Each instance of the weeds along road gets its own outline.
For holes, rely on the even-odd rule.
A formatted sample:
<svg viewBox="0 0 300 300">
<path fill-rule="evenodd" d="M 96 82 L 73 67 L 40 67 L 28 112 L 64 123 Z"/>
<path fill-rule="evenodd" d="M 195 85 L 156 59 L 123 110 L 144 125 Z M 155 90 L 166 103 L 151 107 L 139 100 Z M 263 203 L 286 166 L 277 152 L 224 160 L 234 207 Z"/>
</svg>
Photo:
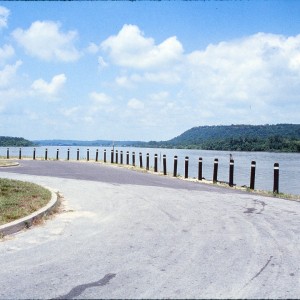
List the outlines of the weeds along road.
<svg viewBox="0 0 300 300">
<path fill-rule="evenodd" d="M 84 298 L 277 298 L 300 298 L 300 203 L 201 184 L 189 182 L 93 163 L 74 163 L 42 161 L 20 161 L 21 166 L 0 170 L 0 177 L 4 177 L 35 182 L 60 191 L 64 195 L 63 206 L 64 210 L 40 225 L 3 239 L 0 243 L 0 295 L 0 299 L 57 298 L 63 299 Z"/>
</svg>

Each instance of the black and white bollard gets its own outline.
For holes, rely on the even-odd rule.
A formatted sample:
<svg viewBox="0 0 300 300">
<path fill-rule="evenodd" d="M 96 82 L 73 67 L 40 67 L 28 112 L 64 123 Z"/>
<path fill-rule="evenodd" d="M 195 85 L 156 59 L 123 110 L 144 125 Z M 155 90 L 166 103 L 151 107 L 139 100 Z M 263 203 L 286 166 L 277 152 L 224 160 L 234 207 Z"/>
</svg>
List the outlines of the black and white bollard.
<svg viewBox="0 0 300 300">
<path fill-rule="evenodd" d="M 111 153 L 111 163 L 114 163 L 114 151 L 112 148 Z"/>
<path fill-rule="evenodd" d="M 122 166 L 123 162 L 123 151 L 120 151 L 120 163 Z"/>
<path fill-rule="evenodd" d="M 87 161 L 89 161 L 89 149 L 87 149 Z"/>
<path fill-rule="evenodd" d="M 77 149 L 77 161 L 79 161 L 79 149 Z"/>
<path fill-rule="evenodd" d="M 274 180 L 273 189 L 273 193 L 279 193 L 279 163 L 275 163 L 274 166 Z"/>
<path fill-rule="evenodd" d="M 166 175 L 167 175 L 167 171 L 166 160 L 166 155 L 163 155 L 163 174 Z"/>
<path fill-rule="evenodd" d="M 154 156 L 154 172 L 157 172 L 158 171 L 157 167 L 158 161 L 158 156 L 156 153 Z"/>
<path fill-rule="evenodd" d="M 115 155 L 116 159 L 116 164 L 118 164 L 118 150 L 116 150 L 116 157 Z"/>
<path fill-rule="evenodd" d="M 36 148 L 34 148 L 33 153 L 33 160 L 37 159 L 36 158 Z"/>
<path fill-rule="evenodd" d="M 22 151 L 20 147 L 19 152 L 19 159 L 23 158 L 22 157 Z"/>
<path fill-rule="evenodd" d="M 173 177 L 177 177 L 177 172 L 178 158 L 177 156 L 174 156 L 174 166 L 173 173 Z"/>
<path fill-rule="evenodd" d="M 106 156 L 107 152 L 106 154 L 106 149 L 104 149 L 104 163 L 108 162 L 107 161 L 107 157 Z"/>
<path fill-rule="evenodd" d="M 213 183 L 217 183 L 218 179 L 217 181 L 218 175 L 218 161 L 217 157 L 214 161 L 214 165 L 213 176 Z"/>
<path fill-rule="evenodd" d="M 99 152 L 97 148 L 96 150 L 96 154 L 95 161 L 98 162 L 98 158 Z"/>
<path fill-rule="evenodd" d="M 232 159 L 230 159 L 229 174 L 229 185 L 231 188 L 234 184 L 234 160 Z"/>
<path fill-rule="evenodd" d="M 70 149 L 68 147 L 67 154 L 67 159 L 69 162 L 70 158 Z"/>
<path fill-rule="evenodd" d="M 203 177 L 202 174 L 202 157 L 199 157 L 198 164 L 198 180 L 200 180 L 201 181 Z"/>
<path fill-rule="evenodd" d="M 7 158 L 8 160 L 10 156 L 9 155 L 9 148 L 7 148 Z"/>
<path fill-rule="evenodd" d="M 140 151 L 139 156 L 140 168 L 143 168 L 142 155 L 142 154 Z"/>
<path fill-rule="evenodd" d="M 147 153 L 146 156 L 146 170 L 149 170 L 149 153 Z"/>
<path fill-rule="evenodd" d="M 135 166 L 135 152 L 132 152 L 132 166 Z"/>
<path fill-rule="evenodd" d="M 252 161 L 251 163 L 251 167 L 250 182 L 250 189 L 254 190 L 255 186 L 255 181 L 256 165 L 256 161 Z"/>
<path fill-rule="evenodd" d="M 56 158 L 56 160 L 59 160 L 59 149 L 57 149 Z"/>
<path fill-rule="evenodd" d="M 129 151 L 127 151 L 126 156 L 126 164 L 129 165 Z"/>
<path fill-rule="evenodd" d="M 46 147 L 45 152 L 45 160 L 49 159 L 48 158 L 48 149 Z"/>
<path fill-rule="evenodd" d="M 187 155 L 185 158 L 185 178 L 187 179 L 188 178 L 189 168 L 189 158 Z"/>
</svg>

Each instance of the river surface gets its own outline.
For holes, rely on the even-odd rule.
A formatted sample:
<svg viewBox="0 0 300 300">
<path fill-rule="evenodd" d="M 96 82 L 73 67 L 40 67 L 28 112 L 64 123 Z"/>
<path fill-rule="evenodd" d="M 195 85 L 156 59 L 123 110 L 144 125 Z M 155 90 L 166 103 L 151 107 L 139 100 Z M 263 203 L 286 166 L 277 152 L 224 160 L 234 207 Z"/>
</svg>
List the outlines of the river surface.
<svg viewBox="0 0 300 300">
<path fill-rule="evenodd" d="M 208 180 L 212 180 L 213 175 L 214 159 L 218 158 L 219 163 L 218 170 L 218 180 L 228 182 L 229 180 L 229 158 L 231 153 L 234 160 L 234 183 L 239 186 L 250 186 L 250 179 L 251 161 L 256 161 L 256 170 L 255 189 L 271 191 L 273 190 L 274 163 L 279 163 L 279 192 L 300 195 L 300 153 L 294 153 L 249 152 L 200 150 L 174 149 L 146 148 L 124 147 L 115 147 L 114 150 L 118 150 L 120 163 L 120 152 L 123 151 L 123 162 L 126 163 L 126 152 L 129 151 L 130 164 L 132 164 L 132 153 L 135 152 L 135 164 L 139 167 L 139 153 L 142 153 L 143 163 L 144 168 L 146 164 L 146 154 L 149 153 L 150 157 L 150 167 L 154 167 L 154 154 L 158 154 L 158 167 L 159 171 L 163 171 L 163 155 L 166 155 L 167 161 L 167 172 L 173 174 L 174 156 L 178 156 L 178 174 L 184 176 L 185 158 L 187 155 L 189 159 L 189 177 L 198 177 L 198 163 L 199 157 L 202 157 L 203 163 L 203 177 Z M 89 149 L 89 160 L 95 160 L 96 150 L 99 149 L 99 160 L 103 160 L 104 156 L 104 149 L 106 149 L 107 155 L 107 161 L 110 162 L 112 147 L 50 147 L 36 147 L 36 158 L 45 158 L 45 149 L 48 148 L 48 158 L 55 159 L 59 148 L 59 159 L 63 160 L 67 159 L 67 152 L 70 148 L 70 159 L 77 159 L 77 149 L 79 149 L 79 155 L 80 159 L 87 159 L 87 149 Z M 22 150 L 22 157 L 33 157 L 33 147 L 24 147 Z M 9 147 L 10 157 L 18 157 L 20 148 Z M 0 156 L 7 157 L 7 147 L 0 147 Z"/>
</svg>

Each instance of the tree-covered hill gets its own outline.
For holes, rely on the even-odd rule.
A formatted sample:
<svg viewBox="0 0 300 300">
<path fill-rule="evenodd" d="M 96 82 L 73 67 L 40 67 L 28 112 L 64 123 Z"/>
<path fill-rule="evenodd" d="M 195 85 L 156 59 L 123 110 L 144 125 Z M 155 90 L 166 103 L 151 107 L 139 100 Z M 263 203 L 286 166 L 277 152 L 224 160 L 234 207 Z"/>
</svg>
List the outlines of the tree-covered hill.
<svg viewBox="0 0 300 300">
<path fill-rule="evenodd" d="M 148 146 L 161 147 L 165 147 L 194 149 L 217 150 L 244 151 L 271 151 L 294 152 L 300 152 L 300 124 L 278 124 L 276 125 L 245 125 L 215 126 L 203 126 L 191 128 L 180 135 L 168 141 L 162 142 L 150 142 Z"/>
<path fill-rule="evenodd" d="M 168 142 L 173 143 L 192 142 L 201 143 L 208 140 L 220 139 L 235 138 L 268 138 L 273 136 L 288 137 L 292 138 L 293 137 L 300 139 L 300 124 L 278 124 L 276 125 L 241 125 L 219 126 L 205 126 L 195 127 L 190 129 L 186 131 L 182 134 L 168 141 Z"/>
<path fill-rule="evenodd" d="M 20 137 L 14 137 L 0 136 L 0 147 L 21 147 L 34 146 L 34 143 L 30 141 Z"/>
</svg>

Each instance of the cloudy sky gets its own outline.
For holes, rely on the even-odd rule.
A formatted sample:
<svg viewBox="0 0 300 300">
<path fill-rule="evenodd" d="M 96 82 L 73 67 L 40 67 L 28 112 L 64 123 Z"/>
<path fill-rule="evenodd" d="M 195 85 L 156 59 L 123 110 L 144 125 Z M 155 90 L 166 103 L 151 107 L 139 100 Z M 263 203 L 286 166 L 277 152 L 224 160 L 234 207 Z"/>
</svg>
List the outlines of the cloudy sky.
<svg viewBox="0 0 300 300">
<path fill-rule="evenodd" d="M 0 135 L 24 137 L 28 139 L 135 140 L 165 140 L 173 138 L 191 127 L 205 125 L 300 123 L 300 1 L 231 1 L 161 2 L 42 2 L 0 2 Z"/>
</svg>

